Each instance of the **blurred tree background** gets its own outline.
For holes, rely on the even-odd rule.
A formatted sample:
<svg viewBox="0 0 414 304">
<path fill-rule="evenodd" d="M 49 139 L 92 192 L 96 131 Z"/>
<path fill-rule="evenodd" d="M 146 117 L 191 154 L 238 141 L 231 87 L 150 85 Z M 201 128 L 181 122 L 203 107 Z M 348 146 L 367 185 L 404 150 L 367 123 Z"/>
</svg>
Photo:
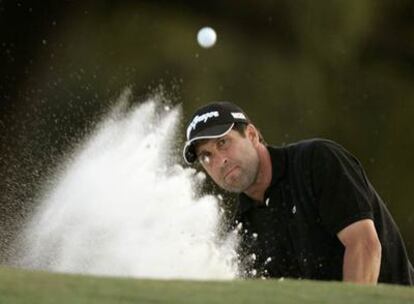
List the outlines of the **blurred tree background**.
<svg viewBox="0 0 414 304">
<path fill-rule="evenodd" d="M 115 102 L 125 86 L 133 87 L 135 102 L 141 102 L 162 83 L 167 96 L 175 104 L 182 104 L 185 121 L 198 106 L 214 100 L 230 100 L 240 105 L 257 124 L 269 143 L 281 145 L 308 137 L 326 137 L 337 141 L 346 147 L 362 161 L 374 185 L 386 202 L 401 230 L 414 262 L 414 183 L 413 172 L 414 132 L 411 123 L 414 117 L 414 0 L 326 0 L 196 1 L 8 1 L 0 0 L 0 230 L 0 261 L 5 261 L 14 236 L 34 205 L 37 191 L 62 160 L 88 133 Z M 202 49 L 196 42 L 196 32 L 207 24 L 217 30 L 218 42 L 212 49 Z"/>
</svg>

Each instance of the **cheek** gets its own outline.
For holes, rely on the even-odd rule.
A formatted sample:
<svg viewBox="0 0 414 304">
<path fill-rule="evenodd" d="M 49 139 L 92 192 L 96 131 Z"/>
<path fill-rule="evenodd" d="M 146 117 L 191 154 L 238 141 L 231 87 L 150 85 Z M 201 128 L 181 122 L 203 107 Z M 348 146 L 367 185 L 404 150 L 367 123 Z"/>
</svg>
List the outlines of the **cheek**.
<svg viewBox="0 0 414 304">
<path fill-rule="evenodd" d="M 217 180 L 217 173 L 215 172 L 219 172 L 213 167 L 204 167 L 204 169 L 209 176 L 215 181 Z"/>
<path fill-rule="evenodd" d="M 245 166 L 250 164 L 252 160 L 256 158 L 256 151 L 253 145 L 245 145 L 247 146 L 240 147 L 240 149 L 236 151 L 235 150 L 234 159 L 239 161 L 240 165 Z"/>
<path fill-rule="evenodd" d="M 244 158 L 250 153 L 249 148 L 251 147 L 240 145 L 242 146 L 236 146 L 232 149 L 229 152 L 229 159 L 235 161 L 243 161 Z"/>
<path fill-rule="evenodd" d="M 209 170 L 207 172 L 208 174 L 211 178 L 216 184 L 221 185 L 223 182 L 223 175 L 222 177 L 220 168 L 216 167 L 217 168 L 209 168 Z"/>
</svg>

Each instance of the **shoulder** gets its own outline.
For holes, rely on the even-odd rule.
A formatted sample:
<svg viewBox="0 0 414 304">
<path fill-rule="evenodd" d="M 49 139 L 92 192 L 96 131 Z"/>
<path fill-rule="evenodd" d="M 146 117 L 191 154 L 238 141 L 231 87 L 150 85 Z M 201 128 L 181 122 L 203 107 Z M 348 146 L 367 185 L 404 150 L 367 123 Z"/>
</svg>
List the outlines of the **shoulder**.
<svg viewBox="0 0 414 304">
<path fill-rule="evenodd" d="M 343 166 L 345 165 L 355 167 L 360 167 L 361 165 L 358 159 L 340 144 L 332 140 L 323 138 L 311 138 L 313 139 L 308 139 L 289 144 L 285 146 L 288 162 L 293 166 L 298 168 L 301 170 L 312 169 L 329 169 L 336 166 Z"/>
<path fill-rule="evenodd" d="M 288 153 L 292 156 L 296 158 L 307 159 L 311 159 L 318 155 L 325 154 L 334 154 L 343 151 L 347 150 L 342 146 L 336 142 L 332 140 L 323 138 L 310 138 L 312 139 L 307 139 L 292 143 L 285 146 L 284 147 Z"/>
<path fill-rule="evenodd" d="M 307 151 L 317 149 L 328 149 L 337 148 L 344 149 L 341 145 L 334 141 L 329 139 L 321 138 L 310 138 L 312 139 L 307 139 L 286 145 L 287 149 L 288 148 L 296 149 L 302 151 Z"/>
</svg>

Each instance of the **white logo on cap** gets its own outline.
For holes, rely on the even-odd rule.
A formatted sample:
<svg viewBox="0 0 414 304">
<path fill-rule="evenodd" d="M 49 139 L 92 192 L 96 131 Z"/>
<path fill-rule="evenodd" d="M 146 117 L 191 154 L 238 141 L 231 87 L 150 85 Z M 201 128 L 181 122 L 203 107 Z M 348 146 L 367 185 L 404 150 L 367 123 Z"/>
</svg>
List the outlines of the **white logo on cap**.
<svg viewBox="0 0 414 304">
<path fill-rule="evenodd" d="M 212 112 L 203 113 L 205 114 L 195 116 L 194 118 L 187 129 L 186 135 L 187 133 L 187 139 L 189 139 L 190 133 L 192 130 L 196 129 L 196 127 L 199 122 L 203 122 L 206 123 L 208 119 L 213 117 L 217 117 L 219 116 L 219 112 L 217 111 L 210 111 Z"/>
<path fill-rule="evenodd" d="M 246 119 L 245 115 L 241 112 L 233 112 L 230 114 L 234 117 L 232 118 L 239 119 Z"/>
</svg>

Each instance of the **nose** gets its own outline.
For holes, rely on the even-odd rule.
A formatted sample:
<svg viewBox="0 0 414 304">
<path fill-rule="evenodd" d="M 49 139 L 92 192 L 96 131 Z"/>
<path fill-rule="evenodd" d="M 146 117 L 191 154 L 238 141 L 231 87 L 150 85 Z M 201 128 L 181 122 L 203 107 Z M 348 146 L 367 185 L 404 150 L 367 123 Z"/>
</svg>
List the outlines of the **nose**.
<svg viewBox="0 0 414 304">
<path fill-rule="evenodd" d="M 218 154 L 217 152 L 218 159 L 218 163 L 221 165 L 226 165 L 228 161 L 227 155 L 224 153 L 219 152 Z"/>
</svg>

